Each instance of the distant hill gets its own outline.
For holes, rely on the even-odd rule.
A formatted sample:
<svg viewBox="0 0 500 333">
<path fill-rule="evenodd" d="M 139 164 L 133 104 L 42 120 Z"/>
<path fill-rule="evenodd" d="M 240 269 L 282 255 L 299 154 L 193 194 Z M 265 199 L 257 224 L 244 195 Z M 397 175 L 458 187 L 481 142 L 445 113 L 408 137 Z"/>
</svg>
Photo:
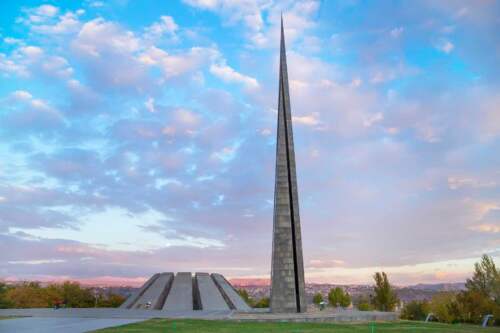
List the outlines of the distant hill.
<svg viewBox="0 0 500 333">
<path fill-rule="evenodd" d="M 441 283 L 437 284 L 419 284 L 411 286 L 406 287 L 412 289 L 421 290 L 425 290 L 437 292 L 450 291 L 458 291 L 465 290 L 465 283 Z"/>
</svg>

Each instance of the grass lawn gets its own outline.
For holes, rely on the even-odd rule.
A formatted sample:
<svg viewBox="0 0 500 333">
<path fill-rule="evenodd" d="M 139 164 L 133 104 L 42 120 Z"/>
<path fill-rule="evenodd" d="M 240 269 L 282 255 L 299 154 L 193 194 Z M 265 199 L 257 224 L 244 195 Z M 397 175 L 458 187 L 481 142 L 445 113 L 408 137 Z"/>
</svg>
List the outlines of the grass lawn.
<svg viewBox="0 0 500 333">
<path fill-rule="evenodd" d="M 199 320 L 180 320 L 152 319 L 144 322 L 126 325 L 118 327 L 105 329 L 96 331 L 102 333 L 120 332 L 121 333 L 133 332 L 156 333 L 197 333 L 201 332 L 206 333 L 254 333 L 258 332 L 285 333 L 324 333 L 328 332 L 339 333 L 382 333 L 389 332 L 394 333 L 398 332 L 417 333 L 458 333 L 462 332 L 467 333 L 475 333 L 500 332 L 500 327 L 496 328 L 483 328 L 473 325 L 449 325 L 445 324 L 402 321 L 395 323 L 355 324 L 321 323 L 272 323 L 250 322 L 217 321 Z"/>
</svg>

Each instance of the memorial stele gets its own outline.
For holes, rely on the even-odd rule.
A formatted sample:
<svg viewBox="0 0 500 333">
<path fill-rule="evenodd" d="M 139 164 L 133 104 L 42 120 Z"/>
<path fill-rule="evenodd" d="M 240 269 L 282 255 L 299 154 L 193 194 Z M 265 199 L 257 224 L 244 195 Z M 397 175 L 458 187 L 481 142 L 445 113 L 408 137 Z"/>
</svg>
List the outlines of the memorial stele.
<svg viewBox="0 0 500 333">
<path fill-rule="evenodd" d="M 281 19 L 281 32 L 279 78 L 279 90 L 276 159 L 273 231 L 270 310 L 276 313 L 306 312 L 307 308 L 305 293 L 305 288 L 301 233 L 295 157 L 292 124 L 288 79 L 283 19 Z"/>
</svg>

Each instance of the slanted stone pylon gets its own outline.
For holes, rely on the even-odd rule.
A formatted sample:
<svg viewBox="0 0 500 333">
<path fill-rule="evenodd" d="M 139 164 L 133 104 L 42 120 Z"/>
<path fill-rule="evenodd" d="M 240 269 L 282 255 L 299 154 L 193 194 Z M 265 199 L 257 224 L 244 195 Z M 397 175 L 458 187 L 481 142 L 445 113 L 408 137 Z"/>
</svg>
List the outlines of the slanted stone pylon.
<svg viewBox="0 0 500 333">
<path fill-rule="evenodd" d="M 273 235 L 270 310 L 277 313 L 290 312 L 305 312 L 307 308 L 305 293 L 305 288 L 299 207 L 293 135 L 287 69 L 283 19 L 281 19 L 281 32 L 278 115 L 276 160 Z"/>
</svg>

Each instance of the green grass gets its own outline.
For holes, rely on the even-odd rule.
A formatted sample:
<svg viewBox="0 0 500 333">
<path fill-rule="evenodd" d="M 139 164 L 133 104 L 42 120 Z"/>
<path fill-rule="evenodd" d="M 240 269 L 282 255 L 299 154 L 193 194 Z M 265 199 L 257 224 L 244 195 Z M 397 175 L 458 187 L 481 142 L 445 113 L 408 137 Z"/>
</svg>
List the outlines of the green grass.
<svg viewBox="0 0 500 333">
<path fill-rule="evenodd" d="M 322 323 L 298 323 L 282 322 L 278 323 L 264 322 L 245 322 L 223 321 L 195 320 L 179 320 L 153 319 L 142 322 L 111 328 L 95 331 L 102 333 L 109 333 L 116 332 L 125 333 L 129 332 L 160 333 L 213 333 L 255 333 L 259 332 L 272 333 L 324 333 L 328 332 L 337 333 L 394 333 L 398 332 L 409 333 L 473 333 L 477 332 L 486 333 L 500 332 L 500 327 L 482 328 L 478 325 L 464 325 L 458 324 L 452 325 L 436 323 L 428 323 L 408 321 L 402 321 L 394 323 L 356 324 Z"/>
</svg>

